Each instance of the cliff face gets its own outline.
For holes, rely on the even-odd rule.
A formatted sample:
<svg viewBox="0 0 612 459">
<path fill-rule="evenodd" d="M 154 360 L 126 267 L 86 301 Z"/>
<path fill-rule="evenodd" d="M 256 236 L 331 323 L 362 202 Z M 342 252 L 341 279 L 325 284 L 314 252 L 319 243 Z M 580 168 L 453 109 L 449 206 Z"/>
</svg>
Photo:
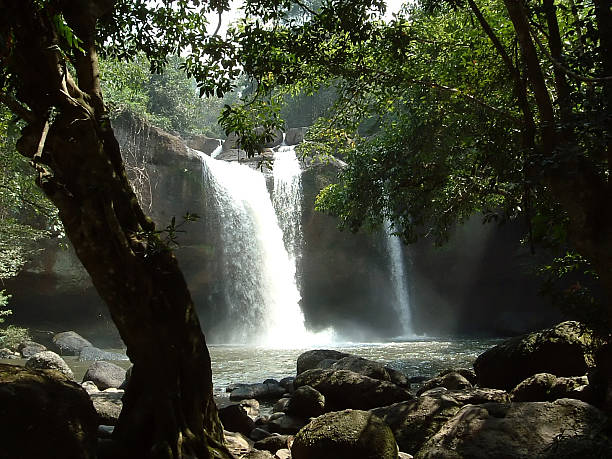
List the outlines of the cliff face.
<svg viewBox="0 0 612 459">
<path fill-rule="evenodd" d="M 429 334 L 521 331 L 556 320 L 556 313 L 542 306 L 535 296 L 535 284 L 525 284 L 527 276 L 519 271 L 521 261 L 515 255 L 517 245 L 504 234 L 494 230 L 483 239 L 473 231 L 461 230 L 452 247 L 441 251 L 432 249 L 423 244 L 406 249 L 413 314 L 415 331 Z M 343 338 L 353 340 L 385 339 L 400 334 L 401 329 L 393 304 L 395 298 L 390 273 L 391 269 L 384 235 L 338 232 L 335 219 L 313 211 L 314 199 L 320 189 L 335 180 L 340 164 L 311 162 L 302 174 L 303 195 L 302 212 L 303 251 L 298 267 L 302 309 L 308 326 L 316 330 L 333 325 Z M 220 341 L 216 331 L 228 316 L 224 290 L 227 282 L 222 273 L 222 243 L 219 226 L 206 198 L 212 192 L 204 187 L 200 157 L 179 138 L 126 116 L 114 123 L 131 181 L 143 206 L 162 230 L 175 216 L 178 223 L 187 212 L 198 214 L 201 218 L 182 227 L 178 237 L 177 255 L 210 342 Z M 40 328 L 86 330 L 90 334 L 99 335 L 98 342 L 104 342 L 103 337 L 117 338 L 113 325 L 86 274 L 70 248 L 65 250 L 48 245 L 39 259 L 29 265 L 19 277 L 6 285 L 14 295 L 15 322 Z M 264 159 L 271 159 L 269 150 L 261 157 L 249 160 L 252 166 L 267 171 Z M 226 148 L 217 159 L 237 160 L 239 151 Z M 212 152 L 220 143 L 206 138 L 206 154 Z"/>
</svg>

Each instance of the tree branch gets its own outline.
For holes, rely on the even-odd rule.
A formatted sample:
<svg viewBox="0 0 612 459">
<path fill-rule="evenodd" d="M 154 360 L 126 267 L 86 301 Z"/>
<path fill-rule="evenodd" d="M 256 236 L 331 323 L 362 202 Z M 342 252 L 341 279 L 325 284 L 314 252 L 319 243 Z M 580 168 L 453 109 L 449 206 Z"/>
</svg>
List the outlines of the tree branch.
<svg viewBox="0 0 612 459">
<path fill-rule="evenodd" d="M 29 123 L 33 123 L 36 122 L 36 117 L 34 113 L 17 101 L 14 97 L 9 94 L 4 92 L 0 92 L 0 102 L 7 106 L 9 110 L 23 120 Z"/>
</svg>

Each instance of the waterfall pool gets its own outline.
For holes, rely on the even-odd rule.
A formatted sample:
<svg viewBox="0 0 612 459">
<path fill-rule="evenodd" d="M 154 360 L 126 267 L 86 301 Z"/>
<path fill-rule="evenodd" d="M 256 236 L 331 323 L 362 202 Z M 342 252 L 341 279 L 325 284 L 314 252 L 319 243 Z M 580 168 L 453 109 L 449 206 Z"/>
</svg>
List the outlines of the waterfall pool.
<svg viewBox="0 0 612 459">
<path fill-rule="evenodd" d="M 323 347 L 338 350 L 381 362 L 404 373 L 410 377 L 417 376 L 432 377 L 444 369 L 452 367 L 471 367 L 473 362 L 480 353 L 500 342 L 500 339 L 422 338 L 408 341 L 379 343 L 346 343 Z M 211 354 L 214 391 L 216 396 L 224 396 L 226 387 L 233 383 L 253 383 L 262 382 L 268 378 L 280 379 L 287 376 L 295 376 L 297 359 L 300 354 L 313 348 L 284 349 L 236 345 L 210 345 L 209 349 Z M 75 374 L 76 381 L 81 381 L 91 362 L 79 362 L 76 356 L 63 356 Z M 17 364 L 25 364 L 25 359 L 16 360 L 0 360 L 0 363 Z M 127 369 L 130 365 L 130 361 L 114 361 L 114 363 Z M 123 352 L 116 349 L 112 352 Z"/>
</svg>

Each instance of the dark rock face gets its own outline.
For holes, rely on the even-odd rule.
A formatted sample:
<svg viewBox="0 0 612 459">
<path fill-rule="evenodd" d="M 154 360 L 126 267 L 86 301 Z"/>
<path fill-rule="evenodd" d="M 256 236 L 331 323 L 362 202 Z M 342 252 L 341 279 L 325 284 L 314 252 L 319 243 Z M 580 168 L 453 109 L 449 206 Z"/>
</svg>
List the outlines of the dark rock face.
<svg viewBox="0 0 612 459">
<path fill-rule="evenodd" d="M 346 410 L 339 412 L 328 413 L 313 420 L 296 435 L 291 450 L 292 458 L 297 459 L 356 459 L 396 459 L 398 455 L 396 442 L 390 429 L 380 418 L 368 412 L 355 410 Z"/>
<path fill-rule="evenodd" d="M 239 432 L 248 436 L 255 427 L 255 423 L 248 415 L 245 409 L 240 404 L 234 404 L 218 409 L 219 417 L 225 429 L 234 432 Z"/>
<path fill-rule="evenodd" d="M 272 400 L 280 398 L 285 393 L 285 389 L 278 384 L 272 383 L 268 384 L 260 383 L 254 384 L 238 384 L 236 388 L 230 392 L 230 400 L 256 399 L 257 400 Z"/>
<path fill-rule="evenodd" d="M 336 361 L 342 358 L 350 356 L 348 354 L 343 352 L 332 350 L 313 350 L 302 353 L 297 360 L 297 375 L 299 375 L 305 371 L 312 369 L 318 368 L 318 365 L 321 361 L 330 359 Z"/>
<path fill-rule="evenodd" d="M 443 375 L 429 380 L 417 391 L 417 395 L 420 395 L 425 392 L 431 389 L 438 387 L 443 387 L 452 390 L 458 390 L 471 388 L 472 384 L 465 378 L 457 372 L 450 372 Z"/>
<path fill-rule="evenodd" d="M 103 361 L 98 361 L 91 365 L 84 375 L 83 382 L 88 381 L 92 381 L 97 386 L 99 390 L 104 390 L 110 388 L 118 388 L 122 385 L 126 378 L 126 370 L 114 364 Z"/>
<path fill-rule="evenodd" d="M 63 359 L 55 353 L 51 351 L 43 351 L 35 354 L 26 361 L 25 367 L 32 370 L 39 369 L 37 370 L 46 369 L 59 371 L 69 379 L 73 380 L 74 376 L 72 371 Z"/>
<path fill-rule="evenodd" d="M 18 350 L 21 354 L 23 358 L 29 358 L 36 354 L 36 353 L 41 352 L 48 349 L 43 345 L 32 341 L 25 341 L 18 346 Z"/>
<path fill-rule="evenodd" d="M 539 373 L 524 380 L 515 387 L 510 394 L 512 401 L 517 402 L 546 401 L 552 401 L 563 398 L 568 398 L 581 400 L 587 402 L 591 402 L 592 395 L 589 386 L 589 382 L 587 376 L 577 377 L 560 377 L 547 373 Z"/>
<path fill-rule="evenodd" d="M 270 418 L 266 426 L 269 431 L 284 434 L 295 434 L 309 422 L 303 417 L 282 413 L 274 413 Z"/>
<path fill-rule="evenodd" d="M 392 383 L 371 378 L 346 370 L 331 370 L 313 369 L 301 373 L 295 380 L 296 389 L 305 385 L 309 385 L 325 396 L 325 411 L 331 411 L 349 408 L 366 410 L 402 401 L 410 400 L 414 398 L 408 391 Z"/>
<path fill-rule="evenodd" d="M 62 355 L 74 355 L 78 356 L 83 348 L 88 347 L 92 347 L 92 344 L 87 340 L 74 331 L 67 331 L 56 334 L 53 338 L 53 342 L 57 347 Z"/>
<path fill-rule="evenodd" d="M 550 373 L 557 376 L 581 376 L 586 374 L 588 370 L 587 347 L 591 339 L 590 335 L 578 322 L 564 322 L 552 328 L 509 339 L 482 354 L 476 359 L 474 366 L 478 380 L 479 386 L 510 390 L 523 380 L 537 373 Z"/>
<path fill-rule="evenodd" d="M 609 432 L 605 432 L 607 417 L 595 407 L 577 400 L 563 399 L 552 402 L 532 402 L 505 404 L 490 403 L 481 405 L 466 405 L 432 437 L 424 445 L 414 457 L 418 459 L 440 459 L 466 457 L 474 459 L 500 457 L 511 459 L 540 458 L 606 458 L 612 450 Z"/>
<path fill-rule="evenodd" d="M 300 387 L 296 390 L 286 406 L 285 412 L 291 415 L 295 415 L 305 418 L 316 417 L 322 415 L 325 411 L 325 397 L 320 392 L 308 385 L 305 385 Z"/>
<path fill-rule="evenodd" d="M 0 364 L 0 456 L 8 458 L 51 458 L 82 459 L 95 458 L 97 416 L 87 393 L 78 385 L 56 371 L 33 371 L 20 367 Z"/>
<path fill-rule="evenodd" d="M 280 449 L 288 448 L 289 443 L 294 437 L 287 435 L 280 435 L 276 434 L 267 437 L 264 439 L 255 442 L 254 447 L 256 449 L 264 451 L 268 451 L 274 453 Z"/>
<path fill-rule="evenodd" d="M 423 396 L 415 400 L 397 403 L 389 406 L 377 408 L 369 411 L 382 419 L 391 429 L 400 450 L 413 454 L 433 435 L 450 419 L 461 409 L 461 405 L 451 397 L 431 397 Z"/>
</svg>

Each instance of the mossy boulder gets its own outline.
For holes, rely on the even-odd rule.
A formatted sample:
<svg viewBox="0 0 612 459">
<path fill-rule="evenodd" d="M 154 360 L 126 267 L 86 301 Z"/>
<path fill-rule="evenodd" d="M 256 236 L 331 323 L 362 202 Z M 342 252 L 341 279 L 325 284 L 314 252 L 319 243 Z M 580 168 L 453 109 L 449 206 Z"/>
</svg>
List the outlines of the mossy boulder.
<svg viewBox="0 0 612 459">
<path fill-rule="evenodd" d="M 522 402 L 535 401 L 552 401 L 563 398 L 570 398 L 582 400 L 587 402 L 591 402 L 591 392 L 588 385 L 589 383 L 587 376 L 564 377 L 560 377 L 547 373 L 539 373 L 524 380 L 515 387 L 510 394 L 512 401 Z"/>
<path fill-rule="evenodd" d="M 299 374 L 294 383 L 296 390 L 301 386 L 308 385 L 320 392 L 325 398 L 325 411 L 335 411 L 349 408 L 365 410 L 394 403 L 414 399 L 413 395 L 406 390 L 390 382 L 372 378 L 347 370 L 334 370 L 312 369 Z"/>
<path fill-rule="evenodd" d="M 460 458 L 483 459 L 496 458 L 515 459 L 538 458 L 556 459 L 597 458 L 610 458 L 611 446 L 609 420 L 603 412 L 585 402 L 569 399 L 561 399 L 553 402 L 531 402 L 504 404 L 490 403 L 479 405 L 466 405 L 433 436 L 422 447 L 415 455 L 415 459 L 455 459 Z"/>
<path fill-rule="evenodd" d="M 479 386 L 510 390 L 523 380 L 537 373 L 550 373 L 556 376 L 582 376 L 586 374 L 592 362 L 590 354 L 593 341 L 591 333 L 580 323 L 568 320 L 552 328 L 512 338 L 486 351 L 476 359 L 474 366 Z"/>
<path fill-rule="evenodd" d="M 0 456 L 8 458 L 45 458 L 86 459 L 95 457 L 97 423 L 98 418 L 87 392 L 60 372 L 55 370 L 31 370 L 18 366 L 0 364 Z"/>
<path fill-rule="evenodd" d="M 331 412 L 316 418 L 298 432 L 291 447 L 292 459 L 396 459 L 398 455 L 398 449 L 392 431 L 381 419 L 369 412 L 357 410 L 346 410 L 338 412 Z"/>
<path fill-rule="evenodd" d="M 451 397 L 445 395 L 437 397 L 422 396 L 415 400 L 397 403 L 389 406 L 374 409 L 369 411 L 381 418 L 391 429 L 400 450 L 414 455 L 428 439 L 436 433 L 450 419 L 460 410 L 462 405 Z"/>
</svg>

